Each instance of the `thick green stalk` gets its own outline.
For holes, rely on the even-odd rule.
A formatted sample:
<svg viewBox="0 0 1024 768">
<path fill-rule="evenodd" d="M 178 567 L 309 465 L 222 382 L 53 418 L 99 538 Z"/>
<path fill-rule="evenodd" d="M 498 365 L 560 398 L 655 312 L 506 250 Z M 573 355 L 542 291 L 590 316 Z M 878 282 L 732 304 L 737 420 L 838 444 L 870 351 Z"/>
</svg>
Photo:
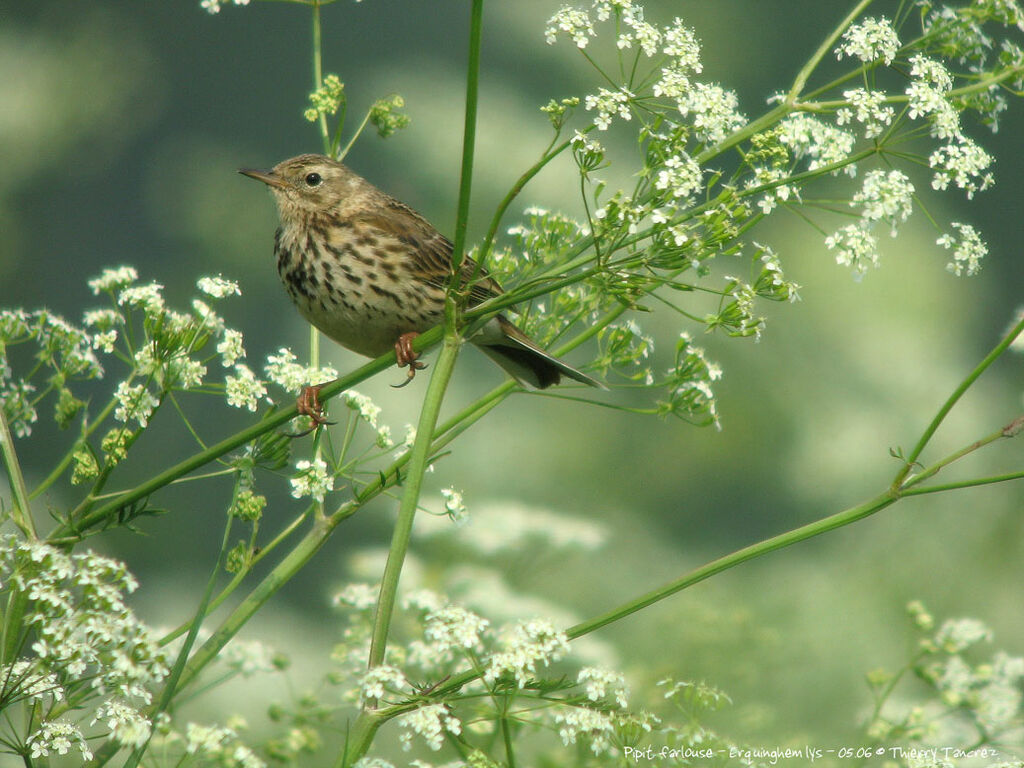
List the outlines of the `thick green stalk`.
<svg viewBox="0 0 1024 768">
<path fill-rule="evenodd" d="M 389 629 L 397 593 L 398 584 L 407 551 L 415 514 L 418 508 L 423 478 L 430 459 L 433 436 L 441 406 L 457 357 L 460 342 L 456 336 L 447 336 L 434 368 L 417 427 L 417 436 L 410 456 L 408 472 L 403 484 L 404 491 L 382 580 L 379 599 L 377 604 L 368 666 L 372 668 L 381 665 L 384 660 Z"/>
<path fill-rule="evenodd" d="M 431 446 L 441 406 L 457 357 L 461 341 L 458 335 L 456 309 L 451 298 L 460 281 L 460 265 L 464 254 L 471 196 L 479 83 L 479 69 L 481 49 L 483 0 L 472 0 L 462 160 L 452 259 L 452 275 L 450 280 L 446 308 L 444 343 L 432 375 L 417 428 L 417 437 L 412 449 L 402 500 L 383 577 L 375 617 L 368 667 L 373 668 L 383 663 L 398 584 L 421 491 L 423 475 L 429 462 Z"/>
<path fill-rule="evenodd" d="M 13 503 L 11 517 L 20 530 L 28 537 L 35 540 L 37 536 L 32 518 L 28 492 L 4 410 L 0 406 L 0 448 L 10 485 Z"/>
</svg>

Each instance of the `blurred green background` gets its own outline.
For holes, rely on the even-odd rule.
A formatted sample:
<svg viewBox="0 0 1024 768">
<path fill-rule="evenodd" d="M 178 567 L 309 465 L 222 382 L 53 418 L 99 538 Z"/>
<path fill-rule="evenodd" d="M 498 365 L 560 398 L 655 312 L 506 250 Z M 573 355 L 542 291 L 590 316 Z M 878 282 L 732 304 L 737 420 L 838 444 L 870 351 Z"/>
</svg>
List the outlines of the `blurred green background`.
<svg viewBox="0 0 1024 768">
<path fill-rule="evenodd" d="M 948 254 L 934 245 L 936 233 L 920 214 L 885 248 L 882 266 L 858 283 L 826 252 L 821 236 L 792 216 L 776 215 L 753 238 L 774 245 L 804 300 L 773 308 L 761 343 L 710 336 L 699 340 L 726 370 L 718 392 L 722 432 L 535 397 L 516 397 L 464 436 L 430 479 L 432 497 L 448 484 L 463 489 L 472 516 L 500 515 L 506 501 L 594 520 L 608 532 L 606 546 L 544 556 L 498 556 L 494 561 L 509 588 L 570 621 L 601 612 L 721 554 L 867 499 L 886 487 L 897 467 L 887 449 L 912 444 L 943 399 L 994 344 L 1024 299 L 1020 238 L 1024 164 L 1019 151 L 1024 109 L 1013 102 L 996 135 L 974 133 L 996 158 L 997 187 L 969 203 L 952 192 L 932 207 L 938 218 L 971 222 L 986 235 L 991 250 L 980 277 L 956 279 L 943 270 Z M 241 282 L 244 297 L 221 304 L 229 323 L 245 332 L 251 365 L 284 344 L 303 351 L 309 334 L 279 284 L 270 250 L 277 217 L 267 193 L 235 172 L 320 148 L 318 134 L 302 117 L 311 81 L 309 12 L 284 3 L 257 3 L 210 16 L 195 2 L 2 0 L 0 12 L 0 306 L 49 307 L 75 320 L 95 302 L 84 283 L 106 266 L 136 264 L 143 279 L 162 282 L 172 303 L 186 304 L 200 275 L 220 272 Z M 725 732 L 756 745 L 794 739 L 830 746 L 850 742 L 869 701 L 863 673 L 904 661 L 911 638 L 902 606 L 918 597 L 940 616 L 974 615 L 993 625 L 999 647 L 1024 653 L 1024 618 L 1020 606 L 1024 488 L 1018 483 L 906 501 L 867 521 L 723 574 L 600 633 L 596 640 L 641 691 L 663 676 L 707 681 L 728 691 L 735 703 L 719 720 Z M 390 91 L 403 94 L 413 125 L 386 142 L 367 134 L 347 160 L 356 170 L 451 232 L 458 179 L 467 11 L 464 3 L 403 0 L 343 1 L 323 9 L 325 68 L 345 80 L 352 115 Z M 547 143 L 550 129 L 538 105 L 595 87 L 571 45 L 546 46 L 541 33 L 558 0 L 506 0 L 487 7 L 473 233 L 479 237 L 494 205 Z M 768 96 L 785 86 L 850 4 L 815 0 L 648 1 L 651 20 L 683 16 L 704 42 L 705 78 L 736 89 L 746 115 L 759 114 Z M 172 513 L 143 523 L 144 537 L 121 533 L 103 540 L 109 552 L 126 559 L 143 584 L 134 604 L 154 624 L 177 624 L 194 604 L 215 556 L 229 485 L 172 489 L 157 500 Z M 328 596 L 361 569 L 355 554 L 387 547 L 395 502 L 383 499 L 348 523 L 249 631 L 296 657 L 298 677 L 316 670 L 333 639 Z M 1021 411 L 1024 376 L 1020 357 L 1000 361 L 969 394 L 934 441 L 933 459 L 995 430 Z M 377 399 L 398 436 L 414 416 L 427 379 L 395 392 L 390 372 L 360 388 Z M 501 372 L 469 350 L 460 360 L 448 405 L 452 409 L 500 382 Z M 577 182 L 564 165 L 528 189 L 521 202 L 575 212 Z M 976 472 L 1012 471 L 1024 465 L 1024 445 L 998 445 L 969 462 Z M 29 472 L 43 473 L 63 443 L 43 428 L 23 447 Z M 458 568 L 459 551 L 423 538 L 414 551 L 423 571 Z M 155 462 L 188 449 L 182 434 L 138 445 Z M 653 315 L 642 322 L 669 346 L 677 330 L 677 317 Z M 326 341 L 325 359 L 345 371 L 362 360 Z M 244 421 L 211 408 L 210 438 Z M 268 509 L 267 530 L 289 499 L 278 493 Z M 44 503 L 60 509 L 67 500 L 55 489 Z"/>
</svg>

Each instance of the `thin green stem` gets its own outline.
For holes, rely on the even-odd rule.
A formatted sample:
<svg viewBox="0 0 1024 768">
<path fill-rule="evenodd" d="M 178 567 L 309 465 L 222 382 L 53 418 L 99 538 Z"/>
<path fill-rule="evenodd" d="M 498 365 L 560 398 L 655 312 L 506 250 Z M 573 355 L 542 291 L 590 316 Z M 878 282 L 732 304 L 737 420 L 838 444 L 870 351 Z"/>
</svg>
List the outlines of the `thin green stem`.
<svg viewBox="0 0 1024 768">
<path fill-rule="evenodd" d="M 323 81 L 322 64 L 322 53 L 321 0 L 311 0 L 312 17 L 313 73 L 313 86 L 315 91 L 320 89 Z M 331 141 L 326 115 L 321 112 L 318 118 L 318 124 L 323 146 L 324 154 L 330 153 Z"/>
<path fill-rule="evenodd" d="M 914 448 L 906 458 L 903 466 L 894 479 L 892 487 L 896 488 L 902 485 L 925 448 L 946 417 L 959 400 L 988 367 L 1003 353 L 1024 330 L 1024 318 L 1022 318 L 1009 332 L 1002 340 L 959 385 L 943 404 L 921 436 Z"/>
<path fill-rule="evenodd" d="M 209 607 L 217 579 L 222 570 L 230 545 L 230 536 L 233 519 L 231 515 L 227 515 L 221 548 L 191 623 L 185 640 L 179 652 L 174 665 L 164 684 L 160 697 L 149 713 L 151 717 L 168 710 L 179 688 L 179 683 L 190 653 L 205 618 L 209 613 Z M 150 744 L 148 738 L 144 745 L 137 746 L 125 763 L 125 768 L 136 768 Z"/>
<path fill-rule="evenodd" d="M 117 402 L 116 398 L 111 398 L 93 422 L 83 429 L 82 434 L 57 464 L 53 470 L 30 494 L 30 499 L 34 499 L 48 489 L 63 473 L 73 460 L 77 448 L 84 443 L 107 418 L 116 406 Z"/>
<path fill-rule="evenodd" d="M 753 559 L 845 526 L 873 515 L 897 501 L 899 496 L 890 491 L 886 492 L 864 503 L 824 518 L 753 544 L 710 562 L 675 580 L 607 612 L 569 628 L 566 632 L 571 640 L 595 631 L 679 592 L 712 576 Z"/>
<path fill-rule="evenodd" d="M 57 527 L 48 538 L 51 542 L 70 536 L 76 537 L 83 531 L 114 515 L 121 509 L 149 496 L 177 479 L 217 459 L 259 437 L 286 424 L 297 415 L 297 406 L 293 405 L 269 414 L 258 422 L 193 455 L 135 487 L 124 492 L 108 503 L 92 510 L 71 525 L 65 524 Z M 324 386 L 320 393 L 321 400 L 328 399 L 394 364 L 394 353 L 388 353 Z M 442 332 L 439 327 L 420 335 L 413 348 L 422 349 L 440 339 Z"/>
<path fill-rule="evenodd" d="M 0 406 L 0 449 L 3 459 L 12 494 L 13 506 L 11 517 L 19 529 L 29 538 L 35 540 L 37 536 L 32 517 L 29 496 L 13 439 L 9 427 L 4 409 Z"/>
<path fill-rule="evenodd" d="M 830 53 L 838 39 L 845 31 L 867 8 L 874 0 L 861 0 L 821 44 L 797 75 L 787 97 L 789 103 L 794 103 L 801 93 L 808 80 L 823 58 Z"/>
</svg>

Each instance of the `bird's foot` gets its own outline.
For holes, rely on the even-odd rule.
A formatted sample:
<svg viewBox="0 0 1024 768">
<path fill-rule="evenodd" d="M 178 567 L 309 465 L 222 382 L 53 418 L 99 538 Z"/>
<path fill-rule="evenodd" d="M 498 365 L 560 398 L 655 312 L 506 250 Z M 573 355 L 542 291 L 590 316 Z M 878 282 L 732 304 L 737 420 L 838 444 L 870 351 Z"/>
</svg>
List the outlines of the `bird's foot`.
<svg viewBox="0 0 1024 768">
<path fill-rule="evenodd" d="M 395 388 L 400 388 L 405 386 L 414 379 L 416 371 L 426 368 L 427 364 L 418 360 L 419 355 L 412 347 L 412 341 L 420 334 L 417 332 L 411 332 L 400 335 L 395 344 L 395 350 L 397 363 L 398 367 L 408 367 L 409 369 L 406 380 L 400 384 L 391 386 Z"/>
<path fill-rule="evenodd" d="M 322 426 L 335 424 L 325 419 L 324 407 L 319 398 L 319 393 L 323 385 L 303 386 L 297 399 L 296 406 L 299 416 L 309 416 L 313 424 L 309 429 L 292 436 L 298 438 L 306 435 Z"/>
</svg>

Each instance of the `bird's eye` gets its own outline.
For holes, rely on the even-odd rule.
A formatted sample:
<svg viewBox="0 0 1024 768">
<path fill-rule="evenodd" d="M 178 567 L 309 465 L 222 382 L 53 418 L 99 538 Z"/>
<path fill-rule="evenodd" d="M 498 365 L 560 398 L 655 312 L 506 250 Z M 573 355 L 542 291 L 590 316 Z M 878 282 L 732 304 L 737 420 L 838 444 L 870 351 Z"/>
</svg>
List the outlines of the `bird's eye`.
<svg viewBox="0 0 1024 768">
<path fill-rule="evenodd" d="M 322 183 L 322 178 L 320 174 L 313 172 L 305 175 L 305 182 L 308 186 L 312 187 L 316 187 Z"/>
</svg>

